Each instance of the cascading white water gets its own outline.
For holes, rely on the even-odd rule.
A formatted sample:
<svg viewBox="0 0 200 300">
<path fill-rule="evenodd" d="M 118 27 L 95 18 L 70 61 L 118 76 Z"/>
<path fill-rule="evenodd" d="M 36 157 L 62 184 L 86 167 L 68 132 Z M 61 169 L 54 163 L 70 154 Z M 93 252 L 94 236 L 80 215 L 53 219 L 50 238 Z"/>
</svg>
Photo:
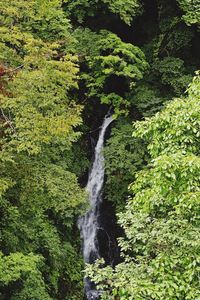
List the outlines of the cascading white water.
<svg viewBox="0 0 200 300">
<path fill-rule="evenodd" d="M 105 174 L 104 165 L 104 157 L 103 152 L 104 142 L 104 138 L 106 130 L 109 125 L 113 120 L 112 116 L 106 116 L 103 122 L 99 136 L 97 144 L 95 148 L 95 157 L 90 174 L 89 175 L 88 182 L 86 188 L 89 194 L 90 208 L 89 212 L 84 216 L 80 218 L 79 223 L 80 228 L 83 241 L 83 254 L 85 263 L 92 263 L 100 257 L 99 254 L 97 236 L 99 225 L 98 218 L 99 220 L 99 206 L 102 200 L 102 189 L 104 181 L 104 172 Z M 85 288 L 88 300 L 98 299 L 98 294 L 93 288 L 91 282 L 87 279 L 85 279 Z"/>
</svg>

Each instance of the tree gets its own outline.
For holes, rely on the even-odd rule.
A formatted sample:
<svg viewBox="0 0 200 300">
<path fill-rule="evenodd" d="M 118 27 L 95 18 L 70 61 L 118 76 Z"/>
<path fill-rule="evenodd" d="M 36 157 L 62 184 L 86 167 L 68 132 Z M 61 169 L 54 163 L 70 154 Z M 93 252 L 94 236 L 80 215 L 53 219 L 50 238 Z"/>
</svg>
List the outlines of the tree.
<svg viewBox="0 0 200 300">
<path fill-rule="evenodd" d="M 142 12 L 142 6 L 139 0 L 129 0 L 123 1 L 119 0 L 115 1 L 109 0 L 98 0 L 93 2 L 89 0 L 79 0 L 71 1 L 73 0 L 67 1 L 65 0 L 66 4 L 66 10 L 68 14 L 71 14 L 77 18 L 80 23 L 81 23 L 88 17 L 94 16 L 100 11 L 101 13 L 105 11 L 109 11 L 116 15 L 126 23 L 130 25 L 131 22 L 133 18 L 134 17 Z"/>
<path fill-rule="evenodd" d="M 136 84 L 136 82 L 143 78 L 143 75 L 148 68 L 148 64 L 143 53 L 140 48 L 129 43 L 125 43 L 116 35 L 109 31 L 103 30 L 98 34 L 95 33 L 90 30 L 83 30 L 81 28 L 75 31 L 74 36 L 78 41 L 78 45 L 75 47 L 82 61 L 83 66 L 82 69 L 87 71 L 81 72 L 81 78 L 87 90 L 86 91 L 85 96 L 90 99 L 94 98 L 100 101 L 102 104 L 106 104 L 113 107 L 116 116 L 128 112 L 128 108 L 130 103 L 126 97 L 126 92 L 132 90 Z M 91 49 L 89 42 L 91 38 L 94 47 Z"/>
<path fill-rule="evenodd" d="M 188 25 L 197 24 L 198 27 L 200 24 L 200 4 L 198 0 L 190 1 L 192 0 L 178 0 L 178 4 L 179 4 L 181 9 L 183 10 L 185 14 L 183 16 L 184 21 L 185 21 Z"/>
<path fill-rule="evenodd" d="M 130 183 L 134 178 L 138 170 L 143 168 L 147 159 L 147 155 L 146 146 L 142 139 L 132 137 L 132 124 L 126 118 L 121 118 L 121 120 L 118 120 L 115 128 L 112 129 L 111 136 L 107 142 L 104 152 L 105 158 L 105 165 L 106 177 L 105 188 L 106 198 L 110 201 L 114 202 L 116 206 L 117 210 L 122 210 L 126 204 L 126 200 L 129 194 L 128 187 Z"/>
<path fill-rule="evenodd" d="M 0 2 L 2 28 L 0 33 L 2 54 L 1 61 L 1 117 L 0 121 L 1 131 L 1 181 L 0 198 L 1 208 L 0 212 L 1 218 L 0 224 L 1 236 L 0 244 L 2 268 L 0 272 L 1 292 L 2 299 L 34 299 L 42 300 L 64 298 L 80 299 L 82 295 L 82 260 L 78 251 L 79 244 L 71 237 L 78 234 L 74 226 L 76 216 L 82 213 L 86 204 L 86 194 L 80 187 L 76 176 L 72 171 L 72 143 L 76 141 L 81 134 L 75 129 L 81 122 L 81 113 L 82 107 L 75 102 L 72 91 L 77 88 L 77 75 L 78 69 L 76 57 L 67 53 L 65 49 L 70 41 L 69 22 L 61 8 L 61 1 L 45 1 L 35 0 L 30 2 L 10 0 L 5 3 Z"/>
</svg>

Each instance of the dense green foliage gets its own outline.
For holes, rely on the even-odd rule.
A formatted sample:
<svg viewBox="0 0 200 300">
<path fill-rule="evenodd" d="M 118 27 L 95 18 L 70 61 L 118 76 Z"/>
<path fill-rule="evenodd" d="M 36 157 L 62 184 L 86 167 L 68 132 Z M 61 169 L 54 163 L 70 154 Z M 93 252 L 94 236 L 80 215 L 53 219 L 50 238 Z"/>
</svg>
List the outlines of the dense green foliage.
<svg viewBox="0 0 200 300">
<path fill-rule="evenodd" d="M 135 127 L 134 136 L 144 138 L 148 143 L 148 149 L 152 159 L 147 168 L 137 174 L 136 180 L 129 188 L 135 196 L 128 202 L 125 212 L 119 214 L 119 221 L 125 232 L 126 238 L 119 241 L 125 260 L 113 270 L 109 267 L 99 270 L 99 263 L 94 268 L 88 267 L 88 272 L 104 291 L 103 299 L 112 299 L 116 296 L 122 299 L 198 299 L 200 295 L 199 277 L 200 259 L 200 238 L 199 234 L 200 220 L 199 216 L 200 206 L 199 188 L 200 184 L 199 134 L 200 124 L 200 77 L 196 76 L 188 91 L 188 97 L 174 100 L 160 113 L 145 121 L 136 123 Z"/>
<path fill-rule="evenodd" d="M 142 9 L 142 6 L 139 0 L 124 0 L 126 1 L 118 0 L 115 1 L 111 0 L 97 0 L 93 1 L 89 0 L 65 0 L 67 13 L 71 14 L 78 19 L 79 22 L 81 23 L 88 17 L 94 16 L 100 12 L 98 11 L 105 13 L 108 11 L 112 12 L 114 14 L 118 15 L 125 23 L 130 24 L 134 16 L 141 13 Z"/>
<path fill-rule="evenodd" d="M 106 30 L 102 30 L 97 34 L 87 29 L 85 30 L 80 28 L 75 31 L 74 36 L 78 42 L 76 50 L 84 61 L 84 70 L 81 74 L 81 78 L 83 83 L 87 89 L 85 95 L 87 99 L 94 98 L 104 104 L 111 105 L 114 109 L 116 116 L 123 113 L 127 113 L 127 109 L 130 105 L 129 101 L 126 98 L 126 92 L 131 91 L 139 79 L 143 78 L 144 71 L 148 68 L 148 64 L 143 53 L 139 48 L 129 43 L 125 43 L 116 35 Z M 120 91 L 120 86 L 123 86 L 124 90 Z M 93 47 L 89 46 L 92 40 Z"/>
<path fill-rule="evenodd" d="M 120 122 L 116 128 L 113 129 L 112 134 L 105 148 L 105 152 L 106 160 L 105 168 L 107 176 L 106 193 L 107 198 L 110 199 L 116 203 L 118 208 L 122 209 L 121 206 L 123 206 L 126 202 L 121 200 L 128 198 L 128 186 L 135 177 L 137 171 L 143 167 L 147 156 L 146 146 L 144 142 L 140 139 L 132 137 L 132 124 L 126 121 Z"/>
<path fill-rule="evenodd" d="M 190 1 L 192 0 L 178 0 L 178 2 L 181 8 L 184 12 L 183 18 L 185 22 L 189 25 L 194 24 L 198 24 L 199 27 L 200 25 L 200 4 L 198 0 Z"/>
<path fill-rule="evenodd" d="M 106 176 L 105 185 L 105 197 L 116 209 L 118 221 L 125 233 L 125 237 L 119 239 L 123 261 L 113 269 L 109 266 L 99 269 L 100 262 L 93 266 L 88 266 L 88 274 L 105 290 L 102 299 L 128 299 L 182 300 L 199 299 L 200 246 L 199 241 L 199 177 L 200 83 L 199 74 L 194 72 L 199 69 L 199 42 L 200 8 L 199 0 L 123 0 L 0 0 L 0 174 L 0 300 L 39 300 L 56 299 L 83 300 L 83 266 L 77 219 L 88 207 L 87 196 L 83 188 L 87 179 L 86 175 L 92 154 L 90 142 L 99 135 L 97 129 L 108 110 L 112 111 L 115 119 L 104 151 Z"/>
<path fill-rule="evenodd" d="M 77 58 L 66 53 L 64 49 L 69 41 L 69 21 L 65 18 L 60 6 L 60 1 L 35 1 L 28 2 L 24 1 L 9 1 L 5 3 L 1 2 L 1 21 L 3 25 L 1 29 L 2 68 L 1 123 L 1 213 L 1 237 L 0 241 L 1 247 L 0 295 L 1 299 L 53 299 L 62 297 L 68 299 L 80 299 L 82 292 L 82 277 L 80 273 L 82 262 L 73 238 L 74 232 L 74 216 L 80 214 L 85 202 L 85 194 L 78 185 L 76 175 L 70 171 L 73 169 L 71 154 L 72 144 L 80 134 L 74 130 L 81 121 L 81 107 L 77 105 L 70 94 L 72 89 L 77 88 Z M 69 287 L 62 289 L 62 284 Z"/>
</svg>

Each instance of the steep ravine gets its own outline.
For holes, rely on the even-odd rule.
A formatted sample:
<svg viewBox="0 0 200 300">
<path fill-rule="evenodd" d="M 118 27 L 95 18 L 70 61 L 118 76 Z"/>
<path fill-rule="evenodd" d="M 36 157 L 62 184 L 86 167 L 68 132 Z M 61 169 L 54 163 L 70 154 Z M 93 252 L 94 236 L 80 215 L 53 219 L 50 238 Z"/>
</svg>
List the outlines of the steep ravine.
<svg viewBox="0 0 200 300">
<path fill-rule="evenodd" d="M 83 255 L 85 263 L 93 263 L 97 259 L 103 257 L 107 264 L 113 265 L 118 254 L 117 251 L 117 246 L 112 229 L 114 232 L 115 224 L 114 210 L 111 205 L 103 201 L 103 188 L 105 172 L 104 165 L 104 156 L 103 152 L 106 130 L 113 121 L 113 117 L 108 115 L 104 119 L 99 135 L 95 150 L 94 160 L 90 171 L 86 188 L 88 194 L 90 205 L 90 209 L 84 216 L 79 219 L 79 226 L 83 243 Z M 89 279 L 85 278 L 85 288 L 86 296 L 88 300 L 98 299 L 98 293 L 95 289 L 95 287 Z"/>
</svg>

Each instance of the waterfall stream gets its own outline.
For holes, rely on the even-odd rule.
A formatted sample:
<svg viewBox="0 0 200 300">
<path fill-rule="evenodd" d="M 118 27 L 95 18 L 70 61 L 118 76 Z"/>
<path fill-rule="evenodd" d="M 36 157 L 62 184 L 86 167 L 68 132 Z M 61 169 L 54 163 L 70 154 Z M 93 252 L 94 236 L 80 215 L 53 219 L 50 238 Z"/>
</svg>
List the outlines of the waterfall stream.
<svg viewBox="0 0 200 300">
<path fill-rule="evenodd" d="M 104 172 L 105 174 L 104 165 L 104 154 L 103 156 L 104 139 L 106 130 L 109 125 L 113 120 L 112 116 L 106 116 L 104 119 L 99 136 L 98 141 L 95 148 L 95 158 L 90 172 L 86 189 L 88 191 L 90 204 L 90 209 L 85 216 L 81 217 L 79 221 L 79 227 L 81 231 L 81 235 L 83 240 L 83 254 L 85 263 L 93 263 L 96 259 L 100 258 L 99 252 L 99 248 L 98 244 L 97 235 L 99 228 L 99 207 L 102 200 L 102 189 L 104 181 Z M 98 299 L 98 293 L 95 289 L 92 283 L 86 278 L 85 281 L 85 289 L 88 300 Z"/>
</svg>

